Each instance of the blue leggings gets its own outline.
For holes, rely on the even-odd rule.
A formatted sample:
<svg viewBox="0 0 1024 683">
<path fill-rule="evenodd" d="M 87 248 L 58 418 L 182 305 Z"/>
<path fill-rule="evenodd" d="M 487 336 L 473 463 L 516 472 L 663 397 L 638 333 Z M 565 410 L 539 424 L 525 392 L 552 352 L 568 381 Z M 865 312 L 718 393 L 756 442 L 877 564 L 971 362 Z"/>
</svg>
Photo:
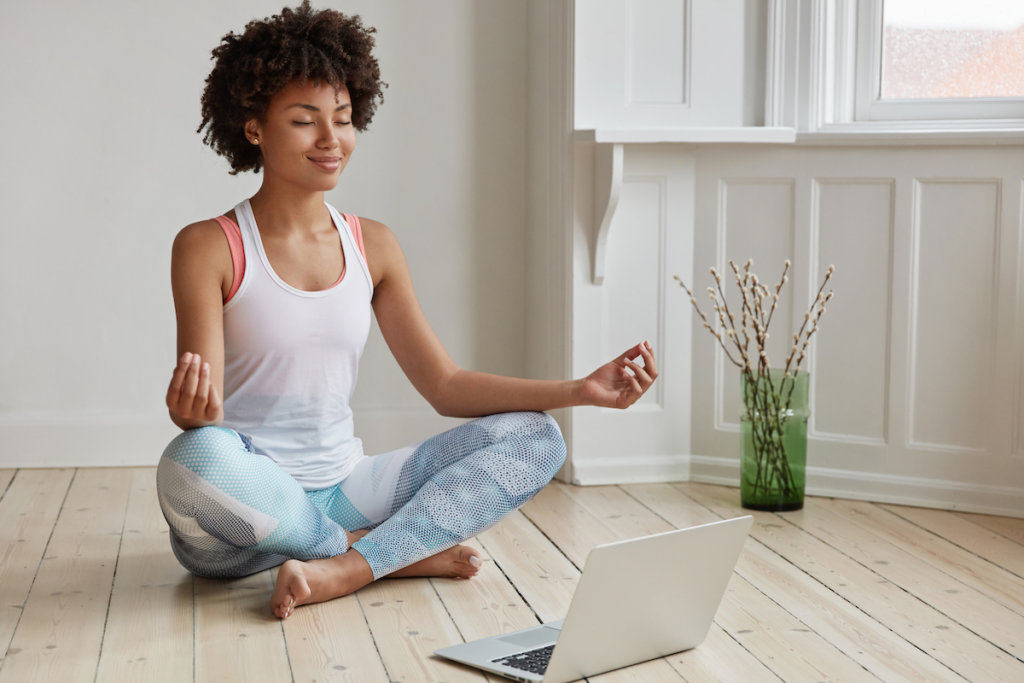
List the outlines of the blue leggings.
<svg viewBox="0 0 1024 683">
<path fill-rule="evenodd" d="M 196 575 L 210 577 L 240 577 L 276 566 L 288 559 L 310 560 L 336 556 L 349 550 L 346 530 L 372 529 L 352 546 L 366 559 L 377 579 L 473 537 L 528 501 L 555 475 L 565 459 L 565 445 L 555 421 L 544 413 L 509 413 L 483 418 L 458 426 L 418 445 L 363 459 L 350 476 L 335 486 L 308 492 L 269 458 L 254 453 L 247 437 L 224 427 L 207 427 L 183 432 L 165 449 L 157 470 L 157 486 L 160 505 L 169 524 L 172 549 L 183 566 Z"/>
</svg>

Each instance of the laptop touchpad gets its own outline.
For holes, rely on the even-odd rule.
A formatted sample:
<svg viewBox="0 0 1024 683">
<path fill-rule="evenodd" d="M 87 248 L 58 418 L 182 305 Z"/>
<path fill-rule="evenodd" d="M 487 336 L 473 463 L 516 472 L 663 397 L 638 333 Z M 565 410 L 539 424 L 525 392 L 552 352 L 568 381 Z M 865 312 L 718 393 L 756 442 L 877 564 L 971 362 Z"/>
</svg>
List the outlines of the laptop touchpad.
<svg viewBox="0 0 1024 683">
<path fill-rule="evenodd" d="M 540 627 L 520 632 L 513 633 L 497 639 L 502 642 L 524 647 L 535 647 L 556 642 L 559 631 L 545 627 Z"/>
</svg>

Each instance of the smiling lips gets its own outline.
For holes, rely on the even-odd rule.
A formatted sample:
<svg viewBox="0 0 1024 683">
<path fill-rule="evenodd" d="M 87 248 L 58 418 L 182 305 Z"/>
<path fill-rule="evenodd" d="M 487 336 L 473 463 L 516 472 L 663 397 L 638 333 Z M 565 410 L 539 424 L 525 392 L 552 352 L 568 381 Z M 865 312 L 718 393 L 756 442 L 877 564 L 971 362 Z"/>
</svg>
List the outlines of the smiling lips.
<svg viewBox="0 0 1024 683">
<path fill-rule="evenodd" d="M 325 171 L 332 172 L 339 170 L 341 158 L 336 156 L 325 156 L 323 157 L 307 157 L 311 161 Z"/>
</svg>

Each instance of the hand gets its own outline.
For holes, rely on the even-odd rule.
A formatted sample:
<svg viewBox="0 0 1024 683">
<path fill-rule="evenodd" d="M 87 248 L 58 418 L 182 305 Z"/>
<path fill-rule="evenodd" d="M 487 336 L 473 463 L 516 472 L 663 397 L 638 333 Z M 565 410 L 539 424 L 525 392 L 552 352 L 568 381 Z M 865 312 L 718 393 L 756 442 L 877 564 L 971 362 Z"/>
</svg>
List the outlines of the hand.
<svg viewBox="0 0 1024 683">
<path fill-rule="evenodd" d="M 174 422 L 185 429 L 219 422 L 222 404 L 218 393 L 211 380 L 211 371 L 209 363 L 204 363 L 198 354 L 186 352 L 180 359 L 173 372 L 166 396 L 166 402 Z"/>
<path fill-rule="evenodd" d="M 636 402 L 647 390 L 658 376 L 653 351 L 649 342 L 643 342 L 631 348 L 612 361 L 604 365 L 581 381 L 580 395 L 584 403 L 603 407 L 626 408 Z M 634 362 L 639 358 L 643 359 L 643 366 Z"/>
</svg>

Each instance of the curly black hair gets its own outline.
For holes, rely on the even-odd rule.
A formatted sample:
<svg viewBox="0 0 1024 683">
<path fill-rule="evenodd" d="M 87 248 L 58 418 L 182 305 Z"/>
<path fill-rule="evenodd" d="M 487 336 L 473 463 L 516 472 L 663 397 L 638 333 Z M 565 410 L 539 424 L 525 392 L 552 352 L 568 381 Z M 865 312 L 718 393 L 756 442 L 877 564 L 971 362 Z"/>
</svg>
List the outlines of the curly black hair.
<svg viewBox="0 0 1024 683">
<path fill-rule="evenodd" d="M 215 64 L 207 79 L 201 100 L 203 120 L 196 132 L 205 132 L 203 142 L 230 162 L 232 175 L 249 170 L 257 172 L 263 167 L 260 149 L 249 142 L 243 132 L 247 120 L 265 117 L 270 98 L 292 82 L 313 82 L 347 87 L 352 103 L 352 122 L 357 131 L 365 131 L 383 97 L 382 90 L 388 85 L 381 80 L 378 62 L 372 53 L 376 29 L 363 26 L 360 16 L 348 16 L 334 10 L 313 10 L 307 0 L 296 8 L 284 8 L 281 13 L 265 19 L 249 21 L 241 35 L 229 32 L 212 52 Z"/>
</svg>

